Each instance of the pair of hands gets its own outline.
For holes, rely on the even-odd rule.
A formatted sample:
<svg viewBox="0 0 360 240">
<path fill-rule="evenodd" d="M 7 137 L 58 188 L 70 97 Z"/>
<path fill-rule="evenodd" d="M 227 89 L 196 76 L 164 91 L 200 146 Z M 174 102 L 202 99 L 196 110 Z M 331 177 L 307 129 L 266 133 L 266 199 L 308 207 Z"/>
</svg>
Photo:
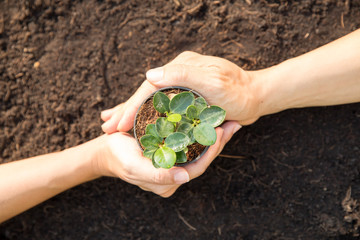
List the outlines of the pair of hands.
<svg viewBox="0 0 360 240">
<path fill-rule="evenodd" d="M 180 185 L 201 175 L 222 150 L 224 146 L 231 138 L 235 132 L 239 130 L 242 124 L 249 124 L 257 120 L 259 111 L 255 100 L 256 96 L 251 95 L 254 91 L 252 84 L 252 74 L 243 70 L 236 65 L 224 59 L 216 57 L 206 56 L 191 52 L 184 52 L 169 63 L 162 67 L 150 70 L 146 74 L 147 79 L 129 100 L 111 109 L 106 110 L 101 113 L 101 119 L 106 122 L 101 127 L 106 134 L 107 150 L 100 159 L 97 165 L 101 174 L 120 178 L 132 184 L 137 185 L 144 190 L 151 191 L 163 197 L 170 197 Z M 216 129 L 217 135 L 217 142 L 211 146 L 204 156 L 196 162 L 182 167 L 174 167 L 170 169 L 157 169 L 153 167 L 151 161 L 143 156 L 135 139 L 126 133 L 132 128 L 137 109 L 145 99 L 153 92 L 165 86 L 184 86 L 198 91 L 212 105 L 218 105 L 227 111 L 226 122 Z"/>
<path fill-rule="evenodd" d="M 218 105 L 227 111 L 226 123 L 217 129 L 218 140 L 201 159 L 183 168 L 173 168 L 168 170 L 152 168 L 151 161 L 143 157 L 134 139 L 121 133 L 107 135 L 113 144 L 109 144 L 111 156 L 105 160 L 101 161 L 104 166 L 110 166 L 109 175 L 117 176 L 127 181 L 138 185 L 142 188 L 156 193 L 164 197 L 169 196 L 183 183 L 202 174 L 211 162 L 220 152 L 226 143 L 241 125 L 251 124 L 261 116 L 278 112 L 286 109 L 316 106 L 325 106 L 359 102 L 360 98 L 360 52 L 358 45 L 360 38 L 360 30 L 357 30 L 337 40 L 303 55 L 290 59 L 272 67 L 252 72 L 243 70 L 236 65 L 224 59 L 216 57 L 206 56 L 191 52 L 184 52 L 162 67 L 150 70 L 146 74 L 147 79 L 133 96 L 126 102 L 103 112 L 101 116 L 105 123 L 101 126 L 106 133 L 125 132 L 131 129 L 136 112 L 138 108 L 145 98 L 157 89 L 168 86 L 183 86 L 197 91 L 212 105 Z M 182 172 L 182 176 L 175 180 L 175 176 Z M 118 149 L 120 144 L 124 149 L 121 153 Z"/>
</svg>

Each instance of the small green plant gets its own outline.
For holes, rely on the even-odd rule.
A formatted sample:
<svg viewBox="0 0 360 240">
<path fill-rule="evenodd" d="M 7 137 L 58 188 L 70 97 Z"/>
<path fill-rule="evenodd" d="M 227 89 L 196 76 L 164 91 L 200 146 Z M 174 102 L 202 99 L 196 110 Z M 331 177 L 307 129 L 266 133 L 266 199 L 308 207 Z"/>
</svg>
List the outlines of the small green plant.
<svg viewBox="0 0 360 240">
<path fill-rule="evenodd" d="M 153 98 L 153 106 L 162 116 L 157 119 L 155 124 L 148 124 L 146 127 L 145 135 L 141 137 L 140 142 L 144 149 L 143 153 L 145 157 L 151 159 L 155 168 L 170 168 L 177 163 L 186 163 L 187 159 L 186 154 L 188 150 L 188 146 L 196 142 L 202 145 L 207 146 L 213 145 L 216 141 L 216 134 L 215 127 L 219 126 L 225 119 L 226 111 L 217 106 L 208 106 L 204 98 L 200 97 L 196 98 L 192 92 L 182 92 L 176 95 L 170 100 L 168 96 L 162 92 L 157 92 Z"/>
</svg>

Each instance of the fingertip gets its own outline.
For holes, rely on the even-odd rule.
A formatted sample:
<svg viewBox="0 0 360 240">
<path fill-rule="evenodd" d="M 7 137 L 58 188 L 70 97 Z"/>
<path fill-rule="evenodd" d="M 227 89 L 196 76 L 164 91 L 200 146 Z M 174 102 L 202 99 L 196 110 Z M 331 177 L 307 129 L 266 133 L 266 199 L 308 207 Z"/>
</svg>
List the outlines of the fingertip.
<svg viewBox="0 0 360 240">
<path fill-rule="evenodd" d="M 224 142 L 223 144 L 227 143 L 231 138 L 242 126 L 236 121 L 229 121 L 225 123 L 220 127 L 223 129 L 224 138 Z"/>
<path fill-rule="evenodd" d="M 113 132 L 112 129 L 112 124 L 110 120 L 107 121 L 101 125 L 101 127 L 103 131 L 104 132 L 109 134 Z"/>
<path fill-rule="evenodd" d="M 242 128 L 242 127 L 237 121 L 236 124 L 234 126 L 232 131 L 233 133 L 234 134 Z"/>
<path fill-rule="evenodd" d="M 127 109 L 116 127 L 117 131 L 126 132 L 130 130 L 133 126 L 137 109 L 138 108 L 134 107 L 135 108 L 130 107 Z"/>
<path fill-rule="evenodd" d="M 125 116 L 123 116 L 116 128 L 117 131 L 122 132 L 126 132 L 130 130 L 133 126 L 133 119 L 130 119 Z"/>
<path fill-rule="evenodd" d="M 112 111 L 111 110 L 113 109 L 108 109 L 103 111 L 102 111 L 100 115 L 101 119 L 104 121 L 106 121 L 110 119 L 112 115 Z"/>
<path fill-rule="evenodd" d="M 109 126 L 108 122 L 106 122 L 102 124 L 101 127 L 102 131 L 106 133 L 108 133 L 108 124 Z"/>
<path fill-rule="evenodd" d="M 237 132 L 242 126 L 238 121 L 230 120 L 232 121 L 227 121 L 221 126 L 224 127 L 228 128 L 230 125 L 233 130 L 233 133 Z"/>
<path fill-rule="evenodd" d="M 146 76 L 147 80 L 151 82 L 151 83 L 155 83 L 160 81 L 164 78 L 163 77 L 164 72 L 163 67 L 159 67 L 157 68 L 151 69 L 146 72 Z"/>
<path fill-rule="evenodd" d="M 222 127 L 218 127 L 214 130 L 216 130 L 217 138 L 217 139 L 214 145 L 218 145 L 224 133 L 224 128 Z"/>
<path fill-rule="evenodd" d="M 113 115 L 112 116 L 112 117 L 104 123 L 101 126 L 102 130 L 106 133 L 110 134 L 116 132 L 117 130 L 117 126 L 122 117 L 122 115 L 121 113 L 117 113 Z"/>
<path fill-rule="evenodd" d="M 108 121 L 113 115 L 117 113 L 118 115 L 119 113 L 117 112 L 122 111 L 122 109 L 124 105 L 124 103 L 122 103 L 112 108 L 104 110 L 101 112 L 100 116 L 103 121 Z"/>
<path fill-rule="evenodd" d="M 173 176 L 174 180 L 175 183 L 178 184 L 182 184 L 186 183 L 190 181 L 190 177 L 187 171 L 183 168 L 177 168 L 180 169 L 176 171 Z"/>
</svg>

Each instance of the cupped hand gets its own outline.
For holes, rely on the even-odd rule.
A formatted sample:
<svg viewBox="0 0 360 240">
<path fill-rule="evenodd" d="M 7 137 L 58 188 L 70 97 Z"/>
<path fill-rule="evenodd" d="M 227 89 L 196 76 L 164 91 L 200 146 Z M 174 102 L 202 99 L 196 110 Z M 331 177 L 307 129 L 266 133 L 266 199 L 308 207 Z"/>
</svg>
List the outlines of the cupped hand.
<svg viewBox="0 0 360 240">
<path fill-rule="evenodd" d="M 144 190 L 153 192 L 163 197 L 169 197 L 184 183 L 201 175 L 221 151 L 226 143 L 229 141 L 232 136 L 241 126 L 235 121 L 229 121 L 216 129 L 217 135 L 217 140 L 199 160 L 182 167 L 174 167 L 170 169 L 158 169 L 154 168 L 150 159 L 144 157 L 135 139 L 126 133 L 119 132 L 112 134 L 106 134 L 101 137 L 103 147 L 94 164 L 95 171 L 104 176 L 118 177 L 127 182 L 138 186 Z"/>
<path fill-rule="evenodd" d="M 260 89 L 254 84 L 252 72 L 245 71 L 230 61 L 217 57 L 207 56 L 192 52 L 184 52 L 178 56 L 171 62 L 161 67 L 149 70 L 146 74 L 147 78 L 135 94 L 125 103 L 121 104 L 113 109 L 107 110 L 102 113 L 102 118 L 105 122 L 102 127 L 105 132 L 110 133 L 117 131 L 127 131 L 131 129 L 136 111 L 141 104 L 151 93 L 160 88 L 170 86 L 185 86 L 198 92 L 212 105 L 217 105 L 225 109 L 227 112 L 226 120 L 234 120 L 243 125 L 251 124 L 257 120 L 260 116 L 259 104 L 260 104 L 259 93 Z"/>
</svg>

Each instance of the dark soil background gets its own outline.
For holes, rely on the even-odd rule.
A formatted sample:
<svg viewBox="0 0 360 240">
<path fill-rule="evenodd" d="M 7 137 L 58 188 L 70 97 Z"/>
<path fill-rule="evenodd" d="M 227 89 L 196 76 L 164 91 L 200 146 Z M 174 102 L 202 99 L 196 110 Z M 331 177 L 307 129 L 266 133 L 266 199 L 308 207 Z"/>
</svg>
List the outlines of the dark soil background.
<svg viewBox="0 0 360 240">
<path fill-rule="evenodd" d="M 101 135 L 100 111 L 127 100 L 144 79 L 146 70 L 166 63 L 185 49 L 226 58 L 247 69 L 258 69 L 270 66 L 323 45 L 360 27 L 360 1 L 345 0 L 268 1 L 264 0 L 222 1 L 199 0 L 145 1 L 79 1 L 23 0 L 15 1 L 1 0 L 0 8 L 0 163 L 65 149 Z M 71 189 L 0 225 L 0 239 L 358 239 L 358 218 L 348 216 L 348 223 L 343 218 L 351 213 L 343 211 L 342 202 L 351 186 L 350 200 L 360 199 L 360 103 L 342 106 L 290 110 L 262 118 L 257 122 L 240 130 L 224 150 L 224 154 L 245 156 L 245 160 L 218 157 L 204 175 L 183 186 L 170 199 L 164 199 L 116 179 L 104 178 Z"/>
</svg>

